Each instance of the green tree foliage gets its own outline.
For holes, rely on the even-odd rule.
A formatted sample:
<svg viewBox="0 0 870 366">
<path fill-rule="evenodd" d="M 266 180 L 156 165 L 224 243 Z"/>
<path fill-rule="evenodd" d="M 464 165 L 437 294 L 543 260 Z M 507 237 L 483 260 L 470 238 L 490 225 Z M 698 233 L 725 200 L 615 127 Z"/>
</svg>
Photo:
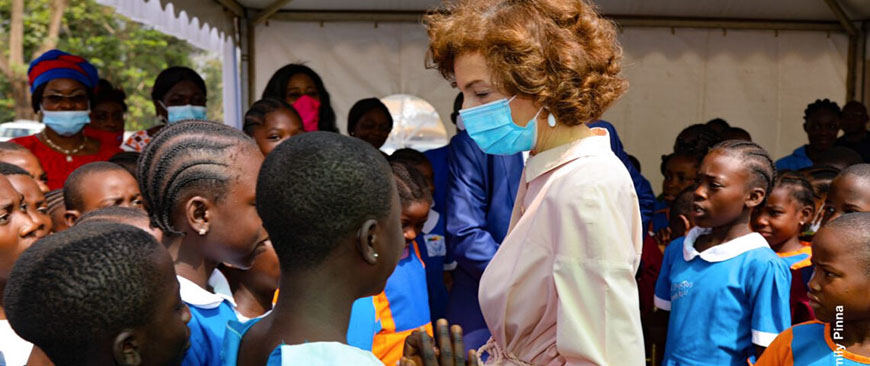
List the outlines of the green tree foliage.
<svg viewBox="0 0 870 366">
<path fill-rule="evenodd" d="M 186 66 L 197 70 L 206 80 L 208 91 L 208 116 L 214 119 L 222 119 L 221 64 L 215 55 L 206 53 L 183 41 L 133 21 L 115 12 L 112 8 L 100 5 L 93 0 L 71 0 L 64 14 L 57 48 L 87 58 L 99 71 L 100 76 L 126 92 L 129 110 L 126 118 L 127 130 L 145 129 L 157 123 L 150 95 L 153 82 L 160 71 L 170 66 Z M 25 5 L 24 34 L 24 55 L 28 62 L 39 55 L 33 55 L 48 31 L 49 0 L 26 0 Z M 8 34 L 11 0 L 0 0 L 0 56 L 5 57 L 8 47 L 4 34 Z M 0 79 L 0 122 L 13 120 L 12 102 L 8 80 Z"/>
</svg>

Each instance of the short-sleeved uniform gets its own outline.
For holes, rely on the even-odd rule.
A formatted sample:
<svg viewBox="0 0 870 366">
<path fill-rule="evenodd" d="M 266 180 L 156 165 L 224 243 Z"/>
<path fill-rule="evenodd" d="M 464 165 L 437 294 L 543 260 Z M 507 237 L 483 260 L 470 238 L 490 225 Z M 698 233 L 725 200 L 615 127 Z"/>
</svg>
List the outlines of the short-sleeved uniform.
<svg viewBox="0 0 870 366">
<path fill-rule="evenodd" d="M 221 355 L 226 328 L 229 321 L 237 321 L 234 300 L 224 294 L 212 293 L 183 277 L 178 276 L 182 301 L 188 305 L 191 316 L 188 326 L 190 330 L 190 347 L 186 352 L 182 362 L 182 366 L 216 366 L 221 365 Z"/>
<path fill-rule="evenodd" d="M 457 265 L 450 252 L 446 241 L 445 216 L 439 213 L 433 205 L 422 229 L 422 234 L 415 239 L 416 243 L 420 249 L 421 259 L 425 265 L 429 301 L 430 315 L 433 322 L 438 319 L 446 317 L 448 298 L 448 292 L 444 282 L 444 272 L 453 270 Z"/>
<path fill-rule="evenodd" d="M 766 347 L 776 336 L 790 325 L 789 298 L 791 279 L 788 267 L 770 248 L 764 238 L 759 233 L 752 233 L 713 247 L 699 254 L 694 247 L 695 239 L 711 230 L 695 227 L 684 237 L 675 240 L 667 247 L 655 293 L 655 305 L 660 309 L 670 311 L 667 341 L 663 365 L 745 365 L 755 354 L 755 345 Z"/>
<path fill-rule="evenodd" d="M 415 241 L 406 251 L 407 255 L 400 260 L 396 268 L 387 281 L 384 292 L 374 297 L 375 308 L 383 329 L 375 335 L 372 352 L 386 365 L 394 365 L 401 359 L 405 338 L 415 330 L 424 327 L 431 336 L 433 334 L 428 305 L 428 295 L 425 269 L 421 260 L 418 246 Z"/>
<path fill-rule="evenodd" d="M 295 365 L 318 366 L 345 365 L 364 366 L 384 366 L 371 352 L 338 342 L 311 342 L 297 345 L 280 345 L 271 352 L 265 366 L 282 366 Z M 226 335 L 223 347 L 223 366 L 237 366 L 239 346 L 244 335 L 260 318 L 256 318 L 244 323 L 233 321 L 229 322 L 226 327 Z"/>
<path fill-rule="evenodd" d="M 847 366 L 870 365 L 870 357 L 850 353 L 837 344 L 838 340 L 833 338 L 830 324 L 817 321 L 811 321 L 796 325 L 780 334 L 769 346 L 755 365 L 760 366 Z"/>
</svg>

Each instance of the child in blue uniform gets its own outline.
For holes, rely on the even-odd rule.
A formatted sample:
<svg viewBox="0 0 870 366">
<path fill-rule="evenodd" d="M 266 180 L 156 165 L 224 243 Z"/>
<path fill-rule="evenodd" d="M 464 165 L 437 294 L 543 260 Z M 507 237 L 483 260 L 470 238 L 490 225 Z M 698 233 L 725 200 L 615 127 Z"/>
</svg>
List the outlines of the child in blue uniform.
<svg viewBox="0 0 870 366">
<path fill-rule="evenodd" d="M 384 291 L 375 297 L 375 306 L 383 328 L 374 338 L 373 352 L 385 365 L 395 365 L 402 358 L 402 348 L 405 338 L 415 330 L 423 328 L 432 336 L 432 329 L 426 280 L 426 272 L 416 240 L 422 233 L 423 227 L 427 219 L 432 202 L 432 198 L 428 183 L 424 176 L 417 170 L 399 163 L 391 163 L 402 208 L 401 215 L 401 222 L 405 243 L 404 251 L 394 272 L 388 280 Z"/>
<path fill-rule="evenodd" d="M 813 240 L 812 247 L 815 270 L 809 285 L 810 301 L 818 320 L 795 325 L 775 338 L 758 362 L 756 366 L 827 366 L 838 365 L 845 366 L 870 365 L 870 305 L 866 295 L 870 282 L 870 213 L 851 213 L 834 220 L 822 227 Z"/>
<path fill-rule="evenodd" d="M 191 331 L 190 344 L 183 365 L 187 366 L 204 365 L 211 366 L 220 365 L 223 339 L 228 321 L 237 319 L 233 297 L 226 279 L 216 268 L 220 262 L 241 269 L 250 268 L 258 255 L 264 252 L 268 236 L 263 228 L 254 203 L 257 174 L 264 157 L 252 139 L 235 129 L 218 123 L 202 121 L 185 121 L 164 128 L 145 149 L 139 163 L 139 184 L 153 225 L 163 231 L 163 241 L 173 257 L 183 300 L 190 308 L 192 318 L 188 325 Z"/>
<path fill-rule="evenodd" d="M 346 344 L 349 323 L 354 301 L 382 292 L 404 249 L 400 220 L 401 208 L 390 168 L 382 154 L 362 140 L 326 132 L 312 132 L 296 136 L 278 145 L 267 157 L 259 174 L 256 192 L 256 207 L 270 236 L 281 266 L 280 294 L 272 312 L 264 317 L 244 323 L 231 322 L 227 329 L 223 356 L 225 365 L 253 366 L 290 364 L 307 365 L 383 365 L 372 353 Z"/>
<path fill-rule="evenodd" d="M 438 150 L 443 150 L 443 158 L 435 150 L 429 150 L 424 154 L 412 149 L 399 149 L 390 156 L 389 161 L 399 163 L 416 170 L 424 176 L 432 194 L 433 202 L 426 220 L 421 230 L 415 241 L 420 250 L 421 258 L 425 265 L 427 280 L 430 313 L 433 324 L 437 319 L 446 317 L 449 288 L 452 284 L 452 272 L 458 265 L 452 257 L 452 250 L 446 239 L 446 224 L 444 212 L 444 196 L 446 189 L 446 171 L 439 171 L 429 159 L 431 157 L 445 159 L 444 166 L 439 168 L 446 168 L 446 147 Z M 442 185 L 436 184 L 440 177 Z M 440 194 L 442 201 L 438 200 Z"/>
<path fill-rule="evenodd" d="M 790 274 L 787 266 L 770 248 L 764 238 L 750 229 L 752 211 L 763 204 L 773 186 L 774 166 L 766 152 L 755 143 L 732 140 L 715 145 L 704 159 L 698 174 L 698 186 L 695 191 L 693 219 L 697 227 L 689 231 L 686 237 L 675 240 L 666 249 L 655 292 L 655 304 L 660 309 L 670 311 L 664 365 L 745 365 L 748 359 L 760 354 L 776 335 L 790 325 L 789 305 Z"/>
</svg>

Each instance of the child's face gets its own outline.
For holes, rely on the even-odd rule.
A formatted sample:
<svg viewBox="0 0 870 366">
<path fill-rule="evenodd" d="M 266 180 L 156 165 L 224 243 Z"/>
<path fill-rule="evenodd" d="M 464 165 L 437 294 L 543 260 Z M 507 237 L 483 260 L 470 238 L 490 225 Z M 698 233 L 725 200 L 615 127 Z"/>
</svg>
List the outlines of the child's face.
<svg viewBox="0 0 870 366">
<path fill-rule="evenodd" d="M 257 125 L 253 130 L 252 136 L 263 154 L 268 155 L 278 144 L 291 137 L 303 133 L 303 123 L 297 115 L 285 109 L 278 109 L 266 115 L 263 125 Z"/>
<path fill-rule="evenodd" d="M 810 219 L 812 207 L 802 205 L 792 197 L 791 190 L 787 187 L 777 187 L 772 192 L 767 201 L 766 205 L 757 213 L 753 219 L 753 229 L 764 237 L 772 248 L 777 251 L 785 242 L 801 234 L 802 223 L 807 223 Z"/>
<path fill-rule="evenodd" d="M 268 236 L 256 209 L 256 183 L 259 170 L 264 158 L 259 150 L 243 148 L 232 158 L 232 170 L 238 174 L 236 178 L 231 178 L 226 195 L 209 209 L 209 244 L 204 248 L 207 257 L 218 263 L 223 262 L 240 269 L 248 269 L 253 265 L 255 258 L 266 250 L 265 246 Z"/>
<path fill-rule="evenodd" d="M 719 227 L 730 223 L 740 217 L 744 210 L 750 197 L 751 192 L 749 188 L 749 173 L 739 158 L 725 154 L 719 151 L 713 151 L 706 156 L 698 172 L 698 186 L 695 191 L 693 207 L 693 221 L 698 226 L 708 228 Z"/>
<path fill-rule="evenodd" d="M 7 177 L 15 190 L 24 196 L 25 201 L 27 205 L 27 212 L 31 219 L 37 226 L 35 232 L 36 238 L 42 238 L 48 235 L 51 231 L 53 227 L 52 219 L 48 214 L 44 195 L 37 185 L 35 180 L 29 176 L 25 175 L 11 175 Z"/>
<path fill-rule="evenodd" d="M 153 260 L 160 273 L 162 279 L 160 288 L 156 291 L 154 299 L 154 314 L 151 321 L 136 331 L 141 335 L 140 349 L 141 365 L 180 365 L 183 359 L 185 351 L 189 346 L 189 339 L 190 331 L 187 324 L 191 317 L 188 306 L 181 301 L 178 281 L 171 257 L 167 251 L 163 250 L 153 256 Z"/>
<path fill-rule="evenodd" d="M 6 177 L 0 176 L 0 279 L 8 279 L 11 270 L 13 265 L 23 251 L 30 247 L 36 239 L 35 231 L 37 227 L 22 207 L 25 203 L 24 197 L 16 191 Z"/>
<path fill-rule="evenodd" d="M 249 277 L 247 282 L 257 291 L 267 292 L 271 297 L 278 288 L 280 280 L 280 264 L 276 253 L 272 245 L 271 241 L 266 241 L 263 253 L 257 256 L 252 266 L 244 275 Z"/>
<path fill-rule="evenodd" d="M 385 143 L 393 127 L 388 115 L 384 111 L 379 108 L 375 108 L 363 114 L 355 127 L 352 135 L 367 142 L 378 149 Z"/>
<path fill-rule="evenodd" d="M 79 185 L 79 189 L 83 189 L 81 196 L 83 201 L 82 214 L 101 208 L 116 206 L 138 208 L 142 208 L 142 199 L 138 184 L 133 176 L 125 170 L 121 169 L 106 171 L 90 174 L 84 177 Z"/>
<path fill-rule="evenodd" d="M 670 158 L 665 166 L 663 185 L 663 197 L 665 201 L 670 202 L 674 201 L 677 195 L 692 184 L 696 178 L 698 170 L 697 162 L 688 156 L 677 155 Z"/>
<path fill-rule="evenodd" d="M 848 213 L 859 212 L 870 212 L 870 185 L 853 175 L 841 175 L 834 179 L 825 201 L 823 224 Z"/>
<path fill-rule="evenodd" d="M 425 201 L 417 201 L 412 202 L 402 209 L 401 222 L 406 247 L 410 246 L 413 241 L 422 233 L 422 228 L 427 220 L 431 204 L 431 202 Z"/>
<path fill-rule="evenodd" d="M 807 117 L 804 128 L 809 140 L 809 145 L 821 151 L 827 150 L 833 146 L 836 140 L 839 129 L 839 115 L 830 111 L 822 110 L 824 111 L 818 111 Z"/>
<path fill-rule="evenodd" d="M 868 245 L 864 243 L 855 243 L 832 230 L 823 228 L 815 236 L 813 240 L 811 261 L 815 267 L 812 277 L 808 283 L 810 303 L 817 318 L 825 322 L 833 322 L 836 318 L 837 306 L 842 306 L 841 312 L 846 321 L 852 321 L 866 319 L 870 316 L 870 294 L 867 290 L 870 286 L 870 277 L 866 273 L 866 264 L 862 255 L 855 255 L 854 245 Z"/>
<path fill-rule="evenodd" d="M 13 151 L 0 154 L 0 162 L 3 162 L 18 166 L 27 171 L 36 182 L 41 191 L 45 194 L 49 192 L 49 189 L 47 185 L 47 177 L 39 161 L 32 153 L 26 152 Z"/>
</svg>

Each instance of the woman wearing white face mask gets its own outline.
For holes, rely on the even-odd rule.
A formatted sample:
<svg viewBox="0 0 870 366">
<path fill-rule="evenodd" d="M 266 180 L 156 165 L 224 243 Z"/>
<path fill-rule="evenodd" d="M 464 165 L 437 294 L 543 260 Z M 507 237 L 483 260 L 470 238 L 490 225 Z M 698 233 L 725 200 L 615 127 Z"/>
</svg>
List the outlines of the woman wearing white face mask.
<svg viewBox="0 0 870 366">
<path fill-rule="evenodd" d="M 611 150 L 606 129 L 591 129 L 584 124 L 595 121 L 628 87 L 620 73 L 621 51 L 613 24 L 599 16 L 593 6 L 582 0 L 459 0 L 440 12 L 430 13 L 425 20 L 430 37 L 429 60 L 448 79 L 454 82 L 466 98 L 460 114 L 470 137 L 488 154 L 508 155 L 524 151 L 531 152 L 521 179 L 508 233 L 481 277 L 478 299 L 492 339 L 480 350 L 488 355 L 488 365 L 641 365 L 645 362 L 635 274 L 640 260 L 642 226 L 637 197 L 628 171 Z"/>
<path fill-rule="evenodd" d="M 116 146 L 102 144 L 99 140 L 87 137 L 81 131 L 90 121 L 89 112 L 94 99 L 93 90 L 99 81 L 97 70 L 83 58 L 57 50 L 50 50 L 31 62 L 28 72 L 32 96 L 31 100 L 34 111 L 40 114 L 45 127 L 43 131 L 31 136 L 22 137 L 10 140 L 27 148 L 39 159 L 47 177 L 47 184 L 50 189 L 62 188 L 67 176 L 78 167 L 91 162 L 108 160 L 111 156 L 121 151 Z"/>
<path fill-rule="evenodd" d="M 127 139 L 122 146 L 123 150 L 141 152 L 151 140 L 166 124 L 170 124 L 185 120 L 206 120 L 206 104 L 207 98 L 205 81 L 193 70 L 186 67 L 171 67 L 162 71 L 157 77 L 152 88 L 151 96 L 153 101 L 157 118 L 161 123 L 149 129 L 136 132 Z"/>
</svg>

